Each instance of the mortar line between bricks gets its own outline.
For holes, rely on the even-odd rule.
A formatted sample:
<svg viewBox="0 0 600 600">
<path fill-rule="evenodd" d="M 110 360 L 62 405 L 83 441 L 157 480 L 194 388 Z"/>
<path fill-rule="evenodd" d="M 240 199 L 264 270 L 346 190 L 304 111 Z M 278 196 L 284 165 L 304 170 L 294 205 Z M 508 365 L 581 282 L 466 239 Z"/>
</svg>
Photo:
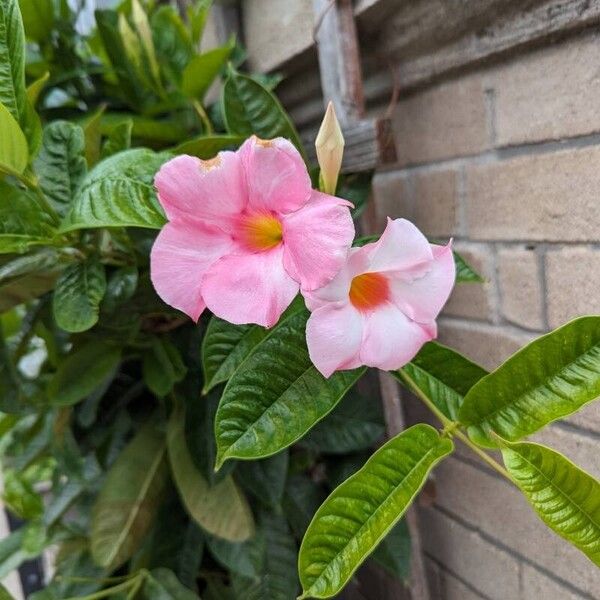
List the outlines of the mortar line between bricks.
<svg viewBox="0 0 600 600">
<path fill-rule="evenodd" d="M 518 561 L 521 561 L 544 575 L 556 583 L 564 587 L 573 593 L 581 596 L 582 600 L 598 600 L 586 592 L 578 588 L 570 582 L 561 578 L 544 567 L 534 562 L 526 556 L 521 554 L 513 548 L 509 546 L 465 520 L 463 518 L 440 506 L 434 502 L 433 509 L 448 518 L 454 521 L 469 531 L 476 534 L 483 540 Z M 569 543 L 565 540 L 561 540 L 566 544 Z"/>
<path fill-rule="evenodd" d="M 547 244 L 539 244 L 535 249 L 538 263 L 538 276 L 543 300 L 542 307 L 542 319 L 544 327 L 547 331 L 550 331 L 550 326 L 548 300 L 548 289 L 546 271 L 546 258 Z"/>
<path fill-rule="evenodd" d="M 497 143 L 496 111 L 496 106 L 495 89 L 491 87 L 484 90 L 484 97 L 487 121 L 489 139 L 491 147 L 496 147 Z"/>
<path fill-rule="evenodd" d="M 539 335 L 541 334 L 540 330 L 536 330 L 530 329 L 507 322 L 502 324 L 496 324 L 488 321 L 478 320 L 462 317 L 456 317 L 448 315 L 443 315 L 439 320 L 439 324 L 450 324 L 448 325 L 456 324 L 464 326 L 469 329 L 473 329 L 473 326 L 486 326 L 488 330 L 496 330 L 523 336 Z"/>
<path fill-rule="evenodd" d="M 506 324 L 506 320 L 503 315 L 503 307 L 499 273 L 498 254 L 497 243 L 491 243 L 492 270 L 491 291 L 491 295 L 493 299 L 494 306 L 493 313 L 493 323 L 497 325 L 502 325 Z"/>
<path fill-rule="evenodd" d="M 426 551 L 424 553 L 427 558 L 437 566 L 443 576 L 448 574 L 456 579 L 472 592 L 479 596 L 483 600 L 494 600 L 476 588 L 470 583 L 432 555 Z M 443 584 L 445 589 L 445 576 L 444 578 Z"/>
<path fill-rule="evenodd" d="M 385 174 L 399 172 L 423 172 L 441 170 L 449 168 L 456 168 L 467 164 L 476 165 L 500 162 L 524 156 L 532 156 L 550 154 L 566 150 L 576 150 L 600 145 L 600 133 L 594 133 L 568 138 L 564 138 L 557 140 L 549 140 L 489 149 L 475 154 L 467 154 L 458 156 L 435 159 L 420 163 L 397 164 L 381 169 L 380 173 Z"/>
<path fill-rule="evenodd" d="M 590 428 L 584 427 L 575 423 L 564 421 L 554 421 L 553 425 L 565 431 L 572 433 L 576 433 L 582 436 L 590 439 L 596 443 L 600 440 L 600 432 Z M 596 402 L 600 402 L 600 400 L 596 400 Z"/>
</svg>

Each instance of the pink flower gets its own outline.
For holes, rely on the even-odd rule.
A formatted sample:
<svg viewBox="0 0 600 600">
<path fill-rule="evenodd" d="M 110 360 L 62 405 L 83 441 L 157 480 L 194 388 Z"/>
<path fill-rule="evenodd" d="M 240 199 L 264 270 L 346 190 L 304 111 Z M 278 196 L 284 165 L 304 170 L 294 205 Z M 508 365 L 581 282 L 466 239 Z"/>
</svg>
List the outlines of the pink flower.
<svg viewBox="0 0 600 600">
<path fill-rule="evenodd" d="M 354 227 L 346 201 L 314 191 L 301 156 L 291 143 L 281 137 L 267 142 L 252 136 L 237 152 L 222 152 L 212 160 L 205 161 L 186 155 L 179 156 L 165 163 L 154 178 L 159 200 L 169 220 L 159 234 L 151 251 L 151 276 L 155 289 L 164 301 L 197 320 L 206 306 L 219 317 L 236 324 L 253 323 L 269 327 L 274 325 L 302 287 L 311 290 L 325 285 L 335 276 L 344 263 L 354 235 Z"/>
<path fill-rule="evenodd" d="M 424 343 L 436 337 L 437 329 L 435 320 L 448 298 L 455 281 L 455 267 L 450 244 L 446 246 L 431 245 L 414 225 L 405 219 L 388 220 L 387 227 L 378 242 L 351 249 L 345 265 L 336 277 L 327 285 L 311 292 L 303 291 L 308 307 L 312 312 L 307 325 L 307 342 L 310 356 L 317 369 L 327 378 L 336 370 L 352 369 L 364 365 L 389 370 L 400 368 L 412 359 Z"/>
</svg>

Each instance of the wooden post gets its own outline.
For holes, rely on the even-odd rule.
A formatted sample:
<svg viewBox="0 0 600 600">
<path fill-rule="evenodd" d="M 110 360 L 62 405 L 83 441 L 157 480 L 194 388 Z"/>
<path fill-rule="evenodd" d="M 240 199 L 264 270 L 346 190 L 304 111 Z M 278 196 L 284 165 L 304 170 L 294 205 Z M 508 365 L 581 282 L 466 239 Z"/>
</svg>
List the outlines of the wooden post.
<svg viewBox="0 0 600 600">
<path fill-rule="evenodd" d="M 344 170 L 351 171 L 371 170 L 395 159 L 395 152 L 389 121 L 383 120 L 364 121 L 365 105 L 358 38 L 351 0 L 312 0 L 315 14 L 315 40 L 317 44 L 324 103 L 333 102 L 347 142 Z M 430 600 L 430 595 L 424 565 L 417 511 L 414 505 L 407 510 L 406 519 L 411 538 L 412 552 L 411 556 L 410 591 L 413 600 Z M 387 373 L 380 373 L 380 389 L 385 415 L 388 437 L 394 436 L 405 428 L 405 424 L 398 385 Z M 364 233 L 374 232 L 374 213 L 372 209 L 362 218 L 361 225 Z M 356 132 L 362 129 L 362 134 L 357 136 Z"/>
</svg>

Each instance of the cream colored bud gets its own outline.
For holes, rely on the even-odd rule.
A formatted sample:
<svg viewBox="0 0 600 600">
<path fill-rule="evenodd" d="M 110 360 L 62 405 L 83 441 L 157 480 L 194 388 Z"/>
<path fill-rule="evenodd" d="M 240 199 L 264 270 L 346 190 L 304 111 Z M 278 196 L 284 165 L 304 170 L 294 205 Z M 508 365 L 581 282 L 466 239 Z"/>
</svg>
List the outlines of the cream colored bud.
<svg viewBox="0 0 600 600">
<path fill-rule="evenodd" d="M 338 177 L 341 167 L 345 142 L 332 102 L 329 102 L 326 112 L 315 142 L 316 151 L 319 165 L 321 170 L 320 181 L 321 191 L 330 194 L 334 194 L 336 189 Z"/>
</svg>

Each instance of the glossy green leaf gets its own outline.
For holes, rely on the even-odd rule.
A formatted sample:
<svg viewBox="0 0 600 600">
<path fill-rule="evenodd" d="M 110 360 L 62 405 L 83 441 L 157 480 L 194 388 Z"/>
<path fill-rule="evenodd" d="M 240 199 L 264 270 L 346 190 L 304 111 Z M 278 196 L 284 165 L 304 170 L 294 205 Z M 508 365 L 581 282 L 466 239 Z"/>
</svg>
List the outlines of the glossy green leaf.
<svg viewBox="0 0 600 600">
<path fill-rule="evenodd" d="M 112 272 L 108 278 L 106 291 L 102 301 L 101 308 L 103 312 L 112 313 L 119 307 L 132 298 L 137 288 L 139 276 L 137 267 L 132 266 L 127 267 L 122 267 Z"/>
<path fill-rule="evenodd" d="M 321 452 L 335 454 L 343 454 L 373 447 L 375 443 L 383 438 L 385 430 L 381 404 L 376 397 L 368 397 L 361 395 L 355 386 L 326 418 L 318 423 L 302 440 L 303 445 Z"/>
<path fill-rule="evenodd" d="M 538 430 L 553 421 L 573 413 L 600 396 L 600 316 L 590 316 L 577 319 L 552 332 L 537 339 L 519 351 L 494 371 L 481 380 L 469 391 L 459 412 L 459 420 L 467 426 L 470 437 L 483 446 L 496 447 L 497 443 L 491 435 L 492 431 L 508 441 L 516 441 Z"/>
<path fill-rule="evenodd" d="M 83 262 L 74 264 L 68 267 L 58 279 L 53 298 L 53 312 L 57 325 L 62 329 L 69 332 L 80 332 L 88 330 L 95 325 L 98 320 L 100 303 L 106 290 L 106 279 L 104 267 L 97 259 L 91 258 Z"/>
<path fill-rule="evenodd" d="M 223 89 L 223 109 L 226 126 L 229 133 L 244 136 L 255 134 L 264 139 L 270 139 L 280 136 L 287 138 L 303 153 L 303 147 L 297 132 L 285 110 L 275 96 L 266 88 L 252 78 L 231 70 Z"/>
<path fill-rule="evenodd" d="M 38 42 L 44 42 L 48 40 L 55 24 L 55 3 L 51 0 L 19 0 L 25 33 L 28 39 Z"/>
<path fill-rule="evenodd" d="M 2 131 L 0 138 L 0 173 L 16 174 L 19 175 L 23 173 L 28 162 L 29 156 L 27 140 L 19 124 L 5 105 L 0 103 L 0 131 Z"/>
<path fill-rule="evenodd" d="M 74 205 L 62 224 L 63 231 L 85 228 L 132 226 L 159 229 L 165 224 L 165 218 L 156 198 L 153 183 L 154 174 L 170 156 L 164 153 L 155 153 L 149 150 L 140 148 L 126 151 L 110 157 L 97 165 L 85 178 L 75 199 Z"/>
<path fill-rule="evenodd" d="M 243 136 L 229 135 L 216 135 L 201 137 L 184 142 L 175 148 L 173 152 L 177 154 L 188 154 L 205 160 L 215 157 L 220 151 L 230 149 L 235 150 L 242 144 L 245 138 Z"/>
<path fill-rule="evenodd" d="M 18 0 L 0 0 L 0 103 L 6 107 L 15 120 L 23 127 L 25 117 L 26 105 L 25 74 L 24 70 L 25 60 L 25 39 L 23 25 Z M 6 126 L 3 121 L 1 128 L 4 134 Z"/>
<path fill-rule="evenodd" d="M 365 369 L 337 372 L 327 380 L 318 372 L 311 362 L 305 342 L 305 327 L 308 314 L 303 311 L 292 316 L 262 341 L 239 367 L 226 386 L 215 419 L 215 434 L 217 441 L 217 468 L 230 458 L 263 458 L 276 453 L 300 439 L 307 431 L 328 414 L 363 373 Z"/>
<path fill-rule="evenodd" d="M 318 508 L 325 499 L 326 495 L 322 486 L 306 475 L 302 474 L 296 474 L 288 477 L 286 484 L 283 501 L 284 512 L 292 530 L 298 538 L 302 538 L 309 524 Z"/>
<path fill-rule="evenodd" d="M 51 217 L 41 208 L 35 195 L 0 180 L 0 254 L 11 253 L 22 253 L 34 246 L 52 243 L 56 233 Z"/>
<path fill-rule="evenodd" d="M 232 49 L 231 45 L 220 47 L 196 56 L 187 64 L 183 72 L 182 79 L 182 92 L 189 97 L 202 100 L 204 96 L 226 63 L 231 53 Z"/>
<path fill-rule="evenodd" d="M 391 575 L 404 582 L 408 582 L 410 570 L 411 550 L 410 537 L 406 521 L 403 519 L 391 530 L 377 547 L 372 556 L 373 560 Z"/>
<path fill-rule="evenodd" d="M 155 420 L 151 419 L 139 432 L 119 456 L 108 473 L 92 511 L 90 542 L 92 556 L 96 564 L 111 570 L 121 565 L 131 557 L 141 545 L 151 525 L 159 507 L 163 492 L 168 480 L 165 435 Z"/>
<path fill-rule="evenodd" d="M 206 532 L 231 541 L 241 541 L 250 537 L 254 531 L 252 514 L 245 498 L 230 476 L 211 487 L 193 462 L 186 444 L 184 432 L 185 424 L 185 412 L 182 406 L 178 404 L 170 417 L 167 435 L 171 470 L 183 504 L 190 515 Z"/>
<path fill-rule="evenodd" d="M 441 437 L 436 430 L 425 424 L 418 424 L 397 435 L 378 450 L 357 473 L 340 485 L 317 511 L 304 537 L 299 556 L 299 570 L 303 591 L 302 598 L 327 598 L 339 593 L 360 565 L 399 520 L 425 482 L 430 471 L 438 462 L 452 451 L 453 445 L 450 439 Z"/>
<path fill-rule="evenodd" d="M 55 121 L 44 128 L 41 150 L 35 162 L 35 169 L 39 179 L 39 184 L 46 196 L 51 202 L 56 211 L 63 217 L 69 209 L 71 203 L 87 171 L 85 156 L 85 144 L 83 130 L 77 125 L 64 121 Z"/>
<path fill-rule="evenodd" d="M 258 461 L 247 461 L 240 465 L 236 471 L 236 478 L 248 492 L 249 492 L 260 502 L 271 508 L 276 508 L 280 506 L 283 496 L 288 469 L 289 455 L 287 449 L 271 457 Z"/>
<path fill-rule="evenodd" d="M 481 283 L 485 282 L 485 279 L 475 271 L 461 255 L 457 252 L 453 250 L 453 254 L 456 268 L 456 283 Z"/>
<path fill-rule="evenodd" d="M 180 382 L 185 376 L 187 370 L 178 349 L 167 338 L 157 338 L 153 340 L 152 347 L 144 353 L 142 364 L 143 379 L 148 388 L 157 396 L 163 397 L 171 391 L 176 383 Z"/>
<path fill-rule="evenodd" d="M 201 352 L 204 375 L 204 386 L 203 393 L 207 393 L 217 385 L 228 380 L 255 347 L 267 337 L 273 334 L 292 316 L 304 309 L 304 304 L 301 298 L 297 298 L 284 313 L 281 317 L 277 325 L 269 330 L 257 325 L 235 325 L 213 316 L 204 335 Z"/>
<path fill-rule="evenodd" d="M 143 596 L 145 600 L 198 600 L 198 596 L 180 582 L 174 573 L 168 569 L 164 568 L 158 568 L 145 575 L 143 589 Z"/>
<path fill-rule="evenodd" d="M 600 567 L 600 482 L 582 470 L 558 452 L 544 446 L 532 443 L 514 443 L 501 448 L 505 465 L 519 487 L 543 521 L 559 535 L 574 545 L 591 559 L 596 565 Z"/>
<path fill-rule="evenodd" d="M 74 404 L 83 399 L 105 383 L 107 379 L 112 378 L 120 362 L 121 356 L 121 350 L 102 341 L 94 340 L 72 352 L 68 356 L 60 365 L 57 371 L 48 384 L 48 396 L 51 404 L 59 406 L 66 406 Z"/>
<path fill-rule="evenodd" d="M 151 24 L 154 44 L 159 61 L 161 69 L 166 78 L 178 86 L 180 85 L 183 71 L 195 53 L 191 38 L 175 7 L 167 5 L 161 5 L 152 13 Z"/>
<path fill-rule="evenodd" d="M 415 358 L 398 371 L 393 373 L 396 378 L 416 394 L 422 394 L 434 403 L 437 408 L 447 417 L 452 420 L 458 420 L 458 413 L 465 396 L 472 387 L 488 373 L 484 369 L 453 350 L 435 342 L 429 342 L 423 346 Z"/>
<path fill-rule="evenodd" d="M 133 128 L 133 123 L 132 119 L 127 119 L 117 124 L 110 132 L 107 139 L 103 144 L 101 154 L 102 158 L 106 158 L 113 155 L 128 149 L 131 147 L 131 140 Z"/>
<path fill-rule="evenodd" d="M 284 518 L 271 512 L 261 512 L 259 519 L 259 528 L 264 540 L 263 551 L 258 568 L 258 577 L 250 579 L 236 575 L 232 576 L 234 588 L 240 598 L 247 600 L 294 600 L 297 594 L 298 586 L 296 571 L 296 560 L 297 548 L 288 526 Z"/>
</svg>

